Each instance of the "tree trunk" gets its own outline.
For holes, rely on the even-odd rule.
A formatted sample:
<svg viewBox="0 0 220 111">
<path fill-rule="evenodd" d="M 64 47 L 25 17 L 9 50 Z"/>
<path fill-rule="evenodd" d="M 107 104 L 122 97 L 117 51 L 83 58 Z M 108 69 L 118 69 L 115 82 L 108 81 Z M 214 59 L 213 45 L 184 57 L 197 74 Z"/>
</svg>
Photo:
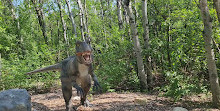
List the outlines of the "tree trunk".
<svg viewBox="0 0 220 111">
<path fill-rule="evenodd" d="M 122 0 L 117 0 L 117 9 L 118 21 L 119 29 L 122 29 L 123 27 L 122 13 Z"/>
<path fill-rule="evenodd" d="M 220 93 L 219 82 L 218 77 L 217 70 L 215 62 L 214 52 L 212 48 L 212 38 L 211 40 L 212 32 L 212 21 L 211 17 L 209 13 L 208 5 L 207 4 L 207 0 L 200 0 L 200 9 L 203 22 L 204 26 L 204 31 L 203 35 L 205 44 L 206 54 L 208 68 L 210 81 L 212 97 L 213 104 L 218 107 L 220 106 Z"/>
<path fill-rule="evenodd" d="M 84 28 L 83 23 L 83 11 L 84 13 L 82 5 L 81 0 L 77 0 L 77 1 L 79 8 L 80 24 L 80 27 L 82 39 L 85 40 L 84 33 L 84 31 L 83 26 Z"/>
<path fill-rule="evenodd" d="M 67 31 L 66 24 L 63 17 L 62 8 L 59 0 L 57 0 L 57 3 L 59 8 L 61 21 L 62 23 L 63 32 L 64 40 L 67 45 L 68 47 L 69 45 L 69 43 L 67 39 Z"/>
<path fill-rule="evenodd" d="M 147 48 L 148 50 L 149 46 L 149 26 L 148 22 L 147 9 L 147 1 L 146 0 L 142 0 L 142 14 L 143 18 L 142 19 L 144 31 L 143 36 L 144 42 L 145 40 L 144 44 L 144 48 Z"/>
<path fill-rule="evenodd" d="M 123 11 L 123 21 L 124 21 L 126 25 L 125 26 L 125 30 L 127 30 L 127 35 L 125 36 L 129 37 L 129 40 L 131 40 L 130 35 L 130 30 L 128 24 L 129 26 L 129 18 L 128 13 L 126 9 L 126 7 L 124 3 L 125 2 L 122 2 L 122 6 L 124 10 Z"/>
<path fill-rule="evenodd" d="M 143 35 L 144 43 L 144 47 L 146 50 L 149 50 L 150 46 L 149 45 L 149 26 L 148 22 L 147 9 L 147 0 L 142 0 L 142 13 L 143 19 L 142 17 L 143 25 L 144 32 Z M 152 70 L 150 63 L 150 59 L 149 55 L 150 57 L 149 51 L 147 51 L 146 55 L 145 53 L 145 57 L 146 65 L 145 63 L 146 68 L 147 80 L 149 88 L 152 84 L 153 80 L 152 73 L 151 68 Z"/>
<path fill-rule="evenodd" d="M 137 10 L 136 0 L 133 0 L 134 3 L 132 4 L 134 4 L 133 7 L 131 6 L 134 10 L 134 12 L 133 12 L 135 16 L 135 21 L 136 21 L 138 17 L 139 19 L 139 14 Z"/>
<path fill-rule="evenodd" d="M 65 0 L 68 8 L 69 16 L 70 19 L 72 24 L 72 28 L 73 28 L 72 32 L 75 36 L 76 37 L 77 37 L 76 26 L 74 19 L 72 15 L 72 10 L 71 12 L 69 0 Z"/>
<path fill-rule="evenodd" d="M 87 17 L 88 17 L 86 5 L 86 0 L 84 0 L 84 8 L 83 6 L 84 11 L 83 14 L 84 12 L 83 16 L 84 14 L 83 21 L 84 27 L 86 34 L 85 33 L 86 36 L 84 37 L 89 38 L 90 37 L 89 32 L 88 25 L 88 21 Z"/>
<path fill-rule="evenodd" d="M 34 6 L 36 13 L 37 14 L 39 23 L 43 34 L 45 43 L 48 44 L 48 40 L 46 32 L 46 24 L 44 20 L 43 10 L 41 6 L 37 5 L 39 4 L 42 5 L 42 1 L 40 0 L 39 1 L 39 3 L 36 3 L 36 0 L 31 0 Z"/>
<path fill-rule="evenodd" d="M 140 80 L 141 90 L 144 91 L 142 90 L 147 90 L 148 87 L 147 82 L 147 78 L 145 74 L 144 66 L 143 61 L 141 54 L 141 49 L 140 42 L 138 37 L 138 33 L 135 20 L 135 17 L 132 10 L 131 3 L 129 0 L 125 0 L 126 9 L 128 13 L 129 17 L 130 28 L 134 44 L 134 47 L 137 58 L 138 74 Z"/>
<path fill-rule="evenodd" d="M 213 4 L 216 10 L 219 23 L 220 23 L 220 0 L 213 0 Z"/>
<path fill-rule="evenodd" d="M 86 1 L 84 1 L 85 3 L 84 8 L 82 3 L 81 0 L 77 0 L 78 5 L 80 12 L 79 16 L 80 14 L 80 24 L 82 39 L 85 40 L 87 36 L 88 37 L 91 37 L 89 35 L 89 31 L 87 25 L 86 10 L 85 12 L 86 8 L 85 10 L 86 6 Z"/>
</svg>

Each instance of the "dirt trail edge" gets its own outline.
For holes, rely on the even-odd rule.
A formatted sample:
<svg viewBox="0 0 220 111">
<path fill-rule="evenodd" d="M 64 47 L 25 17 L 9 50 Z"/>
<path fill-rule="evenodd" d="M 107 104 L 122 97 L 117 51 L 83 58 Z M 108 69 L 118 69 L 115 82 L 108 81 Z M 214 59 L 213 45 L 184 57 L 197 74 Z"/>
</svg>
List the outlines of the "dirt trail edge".
<svg viewBox="0 0 220 111">
<path fill-rule="evenodd" d="M 105 94 L 95 95 L 89 95 L 88 99 L 92 105 L 91 107 L 86 107 L 80 106 L 76 109 L 79 111 L 172 111 L 173 108 L 178 106 L 187 108 L 189 110 L 198 111 L 203 110 L 207 110 L 205 106 L 207 104 L 203 104 L 199 102 L 199 104 L 193 103 L 196 105 L 190 106 L 188 105 L 190 104 L 175 103 L 170 101 L 170 99 L 163 97 L 159 97 L 155 95 L 150 95 L 138 93 L 103 93 Z M 62 95 L 62 91 L 59 89 L 60 90 L 56 90 L 51 93 L 33 95 L 31 96 L 32 106 L 32 110 L 35 111 L 65 111 L 65 103 Z M 79 105 L 79 99 L 76 95 L 76 91 L 73 91 L 73 96 L 71 100 L 72 104 L 75 106 Z M 208 110 L 214 111 L 219 111 L 216 109 L 209 109 L 208 107 Z M 202 105 L 202 107 L 199 106 Z M 201 108 L 196 108 L 199 107 Z"/>
</svg>

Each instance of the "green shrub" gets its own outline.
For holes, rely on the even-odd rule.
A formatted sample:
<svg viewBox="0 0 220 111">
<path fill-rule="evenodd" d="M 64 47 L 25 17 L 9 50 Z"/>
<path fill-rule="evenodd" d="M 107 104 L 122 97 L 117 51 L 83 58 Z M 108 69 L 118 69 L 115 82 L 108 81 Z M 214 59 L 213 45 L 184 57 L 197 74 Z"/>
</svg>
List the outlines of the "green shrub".
<svg viewBox="0 0 220 111">
<path fill-rule="evenodd" d="M 166 86 L 161 89 L 163 91 L 165 96 L 168 96 L 174 98 L 174 100 L 178 100 L 182 97 L 186 95 L 188 95 L 196 93 L 207 93 L 207 87 L 202 85 L 202 87 L 199 83 L 198 85 L 199 81 L 199 80 L 191 76 L 187 76 L 177 72 L 169 72 L 169 71 L 165 73 L 166 77 L 166 79 L 169 83 L 165 85 Z"/>
</svg>

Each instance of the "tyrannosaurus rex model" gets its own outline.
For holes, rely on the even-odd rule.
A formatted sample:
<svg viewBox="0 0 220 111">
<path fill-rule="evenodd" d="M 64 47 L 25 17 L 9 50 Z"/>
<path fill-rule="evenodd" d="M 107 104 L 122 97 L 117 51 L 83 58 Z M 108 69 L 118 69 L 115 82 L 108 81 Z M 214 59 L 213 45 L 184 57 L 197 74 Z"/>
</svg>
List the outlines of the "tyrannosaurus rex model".
<svg viewBox="0 0 220 111">
<path fill-rule="evenodd" d="M 61 78 L 63 96 L 65 101 L 66 106 L 66 110 L 68 111 L 72 109 L 70 103 L 69 104 L 72 94 L 72 86 L 77 89 L 77 94 L 80 96 L 81 100 L 81 104 L 85 106 L 89 106 L 89 104 L 87 100 L 86 102 L 86 97 L 89 90 L 91 86 L 91 76 L 94 82 L 94 88 L 96 89 L 101 88 L 96 76 L 93 72 L 92 61 L 92 49 L 90 45 L 90 41 L 88 38 L 87 40 L 83 42 L 79 41 L 76 42 L 76 55 L 74 56 L 70 56 L 69 58 L 65 59 L 59 63 L 54 65 L 49 66 L 44 68 L 37 69 L 33 71 L 26 73 L 29 74 L 48 71 L 53 70 L 60 70 L 61 72 L 60 80 Z"/>
</svg>

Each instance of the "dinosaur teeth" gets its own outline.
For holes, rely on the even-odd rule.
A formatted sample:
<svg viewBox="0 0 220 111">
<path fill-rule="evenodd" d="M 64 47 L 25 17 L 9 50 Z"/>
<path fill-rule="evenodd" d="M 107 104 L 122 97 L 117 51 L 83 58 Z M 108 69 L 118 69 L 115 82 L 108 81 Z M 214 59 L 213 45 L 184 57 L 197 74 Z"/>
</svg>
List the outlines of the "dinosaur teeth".
<svg viewBox="0 0 220 111">
<path fill-rule="evenodd" d="M 87 62 L 88 64 L 91 63 L 91 57 L 90 53 L 83 53 L 82 56 L 86 64 Z"/>
<path fill-rule="evenodd" d="M 90 55 L 84 55 L 83 58 L 87 61 L 91 60 L 90 59 Z"/>
</svg>

